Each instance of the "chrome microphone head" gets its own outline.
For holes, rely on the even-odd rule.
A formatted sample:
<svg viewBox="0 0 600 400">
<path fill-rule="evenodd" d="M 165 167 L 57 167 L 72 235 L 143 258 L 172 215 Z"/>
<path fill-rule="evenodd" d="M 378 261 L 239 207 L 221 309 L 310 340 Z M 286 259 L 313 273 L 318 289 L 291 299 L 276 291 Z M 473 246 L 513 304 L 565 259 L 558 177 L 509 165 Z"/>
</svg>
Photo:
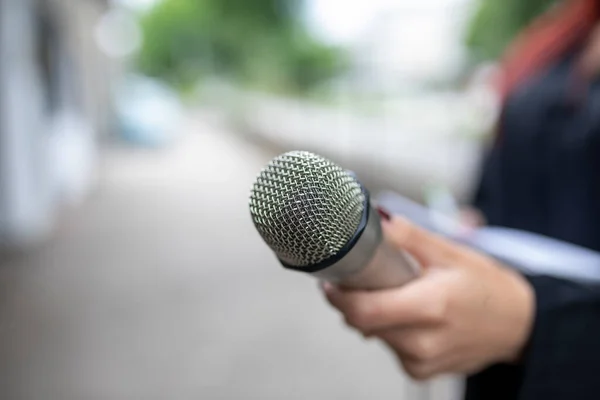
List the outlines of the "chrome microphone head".
<svg viewBox="0 0 600 400">
<path fill-rule="evenodd" d="M 253 221 L 261 236 L 285 266 L 296 269 L 307 270 L 336 258 L 350 246 L 364 228 L 367 220 L 369 205 L 367 193 L 355 177 L 334 163 L 318 155 L 304 151 L 292 151 L 274 158 L 259 174 L 252 188 L 250 198 L 250 210 Z"/>
</svg>

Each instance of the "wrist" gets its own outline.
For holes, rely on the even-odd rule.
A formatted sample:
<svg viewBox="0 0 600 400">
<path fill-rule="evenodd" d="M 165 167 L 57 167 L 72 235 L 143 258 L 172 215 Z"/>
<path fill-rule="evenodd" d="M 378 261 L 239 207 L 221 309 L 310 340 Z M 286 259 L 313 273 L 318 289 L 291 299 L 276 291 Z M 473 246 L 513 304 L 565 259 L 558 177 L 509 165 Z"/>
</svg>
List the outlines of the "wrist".
<svg viewBox="0 0 600 400">
<path fill-rule="evenodd" d="M 510 331 L 510 339 L 508 342 L 506 355 L 503 361 L 507 363 L 514 364 L 521 363 L 524 357 L 526 350 L 533 328 L 535 316 L 535 293 L 533 288 L 523 275 L 511 270 L 507 270 L 510 283 L 512 289 L 510 298 L 507 304 L 508 308 L 507 311 L 510 316 L 507 322 L 507 326 Z"/>
</svg>

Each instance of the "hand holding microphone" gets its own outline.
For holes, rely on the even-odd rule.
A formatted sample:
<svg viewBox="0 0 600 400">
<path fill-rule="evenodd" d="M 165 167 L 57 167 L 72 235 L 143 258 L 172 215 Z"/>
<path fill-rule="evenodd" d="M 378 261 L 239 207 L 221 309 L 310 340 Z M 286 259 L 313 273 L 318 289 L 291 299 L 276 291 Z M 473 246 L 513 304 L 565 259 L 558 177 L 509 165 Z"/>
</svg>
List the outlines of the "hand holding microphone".
<svg viewBox="0 0 600 400">
<path fill-rule="evenodd" d="M 395 352 L 408 374 L 417 380 L 427 379 L 443 373 L 474 373 L 494 363 L 517 363 L 530 334 L 534 311 L 534 295 L 532 289 L 522 276 L 497 264 L 494 260 L 452 243 L 423 230 L 400 218 L 394 218 L 389 222 L 383 222 L 385 236 L 395 247 L 405 249 L 418 260 L 423 269 L 422 276 L 403 287 L 372 292 L 362 291 L 346 291 L 328 284 L 324 287 L 327 298 L 332 305 L 341 311 L 348 324 L 365 335 L 381 339 Z"/>
<path fill-rule="evenodd" d="M 257 230 L 285 268 L 313 275 L 326 282 L 324 289 L 331 304 L 342 312 L 348 324 L 366 335 L 380 338 L 396 353 L 409 374 L 418 379 L 425 379 L 441 373 L 471 373 L 497 362 L 511 362 L 517 359 L 530 334 L 534 311 L 534 291 L 522 276 L 503 267 L 490 258 L 431 234 L 402 219 L 394 218 L 390 221 L 382 221 L 370 203 L 368 192 L 355 177 L 327 159 L 308 152 L 290 152 L 275 158 L 259 175 L 253 187 L 250 199 L 250 211 Z"/>
</svg>

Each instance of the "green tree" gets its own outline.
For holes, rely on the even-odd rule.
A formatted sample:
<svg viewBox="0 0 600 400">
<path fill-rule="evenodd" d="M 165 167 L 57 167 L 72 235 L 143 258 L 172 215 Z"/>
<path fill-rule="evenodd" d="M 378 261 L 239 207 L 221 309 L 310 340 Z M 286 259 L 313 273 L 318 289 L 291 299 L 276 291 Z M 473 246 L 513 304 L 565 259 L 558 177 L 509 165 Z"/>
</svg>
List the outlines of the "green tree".
<svg viewBox="0 0 600 400">
<path fill-rule="evenodd" d="M 301 2 L 293 0 L 164 0 L 142 17 L 142 27 L 145 39 L 139 58 L 139 66 L 142 72 L 163 79 L 179 88 L 191 85 L 205 74 L 218 74 L 245 84 L 256 85 L 276 90 L 285 90 L 303 93 L 336 75 L 344 66 L 342 52 L 320 43 L 310 36 L 299 17 Z"/>
<path fill-rule="evenodd" d="M 478 0 L 478 7 L 469 27 L 466 42 L 476 60 L 488 60 L 498 58 L 513 38 L 537 16 L 554 4 L 557 0 Z"/>
</svg>

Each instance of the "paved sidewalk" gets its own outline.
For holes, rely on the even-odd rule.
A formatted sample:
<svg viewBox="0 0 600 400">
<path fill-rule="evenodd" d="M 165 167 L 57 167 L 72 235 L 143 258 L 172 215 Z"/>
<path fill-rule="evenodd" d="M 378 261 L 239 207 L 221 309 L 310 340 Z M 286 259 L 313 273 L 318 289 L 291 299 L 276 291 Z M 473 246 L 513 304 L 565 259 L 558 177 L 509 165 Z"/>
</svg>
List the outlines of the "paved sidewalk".
<svg viewBox="0 0 600 400">
<path fill-rule="evenodd" d="M 400 372 L 393 357 L 376 343 L 367 343 L 344 327 L 338 315 L 325 305 L 313 280 L 281 269 L 252 227 L 247 209 L 248 190 L 257 172 L 273 154 L 250 145 L 199 116 L 186 125 L 182 138 L 174 147 L 160 152 L 113 151 L 107 160 L 102 187 L 84 208 L 74 214 L 51 242 L 34 253 L 6 261 L 0 268 L 0 398 L 10 400 L 305 400 L 309 399 L 392 400 L 421 398 Z M 453 399 L 445 395 L 435 400 Z"/>
</svg>

